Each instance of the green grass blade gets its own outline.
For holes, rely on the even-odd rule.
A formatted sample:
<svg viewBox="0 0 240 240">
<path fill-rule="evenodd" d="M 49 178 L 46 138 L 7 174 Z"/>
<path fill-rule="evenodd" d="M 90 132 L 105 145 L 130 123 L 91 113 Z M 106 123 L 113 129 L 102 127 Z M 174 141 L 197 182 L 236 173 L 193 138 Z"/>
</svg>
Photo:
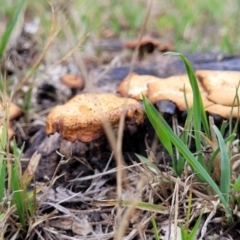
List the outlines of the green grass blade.
<svg viewBox="0 0 240 240">
<path fill-rule="evenodd" d="M 222 135 L 223 136 L 224 136 L 226 129 L 228 125 L 228 121 L 224 120 L 224 122 L 223 120 L 220 128 L 220 131 Z"/>
<path fill-rule="evenodd" d="M 239 82 L 237 87 L 236 88 L 236 92 L 233 102 L 231 109 L 229 120 L 229 130 L 230 134 L 234 132 L 236 133 L 238 126 L 238 117 L 236 122 L 236 123 L 234 128 L 232 128 L 233 119 L 232 114 L 234 105 L 236 104 L 236 106 L 239 106 L 240 104 L 238 94 L 239 86 L 240 82 Z M 239 107 L 238 110 L 238 116 L 239 116 L 240 111 L 239 113 Z"/>
<path fill-rule="evenodd" d="M 3 122 L 1 126 L 0 124 L 1 129 L 2 127 L 1 132 L 1 136 L 0 140 L 1 138 L 0 147 L 0 151 L 3 152 L 4 152 L 6 147 L 7 141 L 7 128 L 8 130 L 7 124 L 5 121 L 4 124 Z"/>
<path fill-rule="evenodd" d="M 171 128 L 164 119 L 157 111 L 146 97 L 143 96 L 143 101 L 146 112 L 147 115 L 149 119 L 155 130 L 157 129 L 161 129 L 165 131 L 165 133 L 168 137 L 172 143 L 178 150 L 182 155 L 187 160 L 189 164 L 194 170 L 197 173 L 212 187 L 215 192 L 219 197 L 221 201 L 224 206 L 227 216 L 231 222 L 232 220 L 232 214 L 227 201 L 226 201 L 217 185 L 204 168 L 197 160 L 187 147 L 181 140 L 178 136 L 176 136 Z M 151 120 L 154 119 L 154 121 Z M 150 119 L 149 117 L 150 114 Z"/>
<path fill-rule="evenodd" d="M 219 130 L 216 126 L 212 126 L 218 138 L 219 145 L 220 149 L 221 159 L 221 174 L 220 185 L 220 189 L 222 192 L 223 196 L 225 199 L 227 204 L 229 203 L 231 178 L 230 173 L 231 173 L 231 169 L 229 157 L 227 148 L 223 138 L 220 131 Z"/>
<path fill-rule="evenodd" d="M 215 151 L 215 152 L 212 153 L 210 160 L 208 164 L 208 172 L 210 172 L 212 168 L 213 164 L 214 161 L 216 157 L 220 150 L 219 146 Z M 232 143 L 236 138 L 236 134 L 233 134 L 229 136 L 224 140 L 225 144 L 229 142 Z M 221 134 L 222 136 L 222 133 Z"/>
<path fill-rule="evenodd" d="M 165 213 L 168 211 L 168 207 L 158 204 L 150 204 L 152 203 L 138 201 L 135 207 L 138 209 L 154 212 L 159 213 Z M 116 206 L 117 204 L 117 200 L 93 200 L 91 203 L 95 206 Z M 122 200 L 121 202 L 122 206 L 127 207 L 131 206 L 133 203 L 133 201 L 131 200 Z"/>
<path fill-rule="evenodd" d="M 152 114 L 155 109 L 156 108 L 152 105 L 147 109 L 146 109 L 148 112 L 148 117 L 151 123 L 153 122 L 156 126 L 156 128 L 155 130 L 157 135 L 161 141 L 162 143 L 169 153 L 172 158 L 173 156 L 173 151 L 172 144 L 168 135 L 166 131 L 159 126 L 158 128 L 158 123 L 159 119 L 155 116 L 157 115 Z"/>
<path fill-rule="evenodd" d="M 25 2 L 25 0 L 21 0 L 11 21 L 8 25 L 1 39 L 0 44 L 0 59 L 1 59 L 3 55 L 9 40 L 12 32 L 18 20 L 18 17 Z"/>
<path fill-rule="evenodd" d="M 181 137 L 182 140 L 187 146 L 189 142 L 191 139 L 192 128 L 193 116 L 193 109 L 191 109 L 193 108 L 189 109 L 185 123 L 184 127 L 184 131 L 182 132 Z"/>
<path fill-rule="evenodd" d="M 2 200 L 4 196 L 5 188 L 6 175 L 7 169 L 6 160 L 4 159 L 4 155 L 2 154 L 3 152 L 4 154 L 7 142 L 7 126 L 6 122 L 4 122 L 1 127 L 1 134 L 0 141 L 1 139 L 0 146 L 0 150 L 2 153 L 1 152 L 0 157 L 0 201 Z"/>
<path fill-rule="evenodd" d="M 181 239 L 186 240 L 188 239 L 188 232 L 184 227 L 183 225 L 180 225 L 181 233 Z"/>
<path fill-rule="evenodd" d="M 154 128 L 158 137 L 162 143 L 165 148 L 168 152 L 171 157 L 173 166 L 173 170 L 174 169 L 176 174 L 179 175 L 181 174 L 177 172 L 177 162 L 174 157 L 173 151 L 172 144 L 169 137 L 167 132 L 159 125 L 158 124 L 159 119 L 158 119 L 157 115 L 154 114 L 154 111 L 156 111 L 155 107 L 153 105 L 149 105 L 148 109 L 144 109 L 147 111 L 148 111 L 148 117 L 152 125 L 156 126 L 156 128 Z"/>
<path fill-rule="evenodd" d="M 220 150 L 220 148 L 217 148 L 212 154 L 208 164 L 207 170 L 208 168 L 208 172 L 211 172 L 211 170 L 213 167 L 214 160 L 215 160 Z"/>
<path fill-rule="evenodd" d="M 193 69 L 188 59 L 183 55 L 179 53 L 171 52 L 165 53 L 167 55 L 173 55 L 178 56 L 181 58 L 185 65 L 192 89 L 193 90 L 194 102 L 193 106 L 194 110 L 194 117 L 199 116 L 200 113 L 200 115 L 199 120 L 202 121 L 203 126 L 205 133 L 209 139 L 210 137 L 210 131 L 206 113 L 204 109 L 202 100 L 200 92 L 198 86 L 196 77 Z"/>
<path fill-rule="evenodd" d="M 19 164 L 17 159 L 14 159 L 12 169 L 11 185 L 13 192 L 13 201 L 16 205 L 18 215 L 23 228 L 25 228 L 26 224 L 25 212 L 24 197 L 23 191 L 24 191 L 21 187 L 20 183 L 19 168 Z"/>
<path fill-rule="evenodd" d="M 233 186 L 233 190 L 236 191 L 240 190 L 240 175 L 239 175 Z"/>
<path fill-rule="evenodd" d="M 4 160 L 4 156 L 2 155 L 0 155 L 0 202 L 1 202 L 4 196 L 5 188 L 6 172 L 7 168 L 6 167 L 6 161 Z"/>
<path fill-rule="evenodd" d="M 156 240 L 160 240 L 159 233 L 158 235 L 158 230 L 156 222 L 153 216 L 151 218 L 151 223 L 152 221 L 154 235 Z"/>
<path fill-rule="evenodd" d="M 148 158 L 145 157 L 138 154 L 135 154 L 142 163 L 146 164 L 146 165 L 150 170 L 154 170 L 158 173 L 160 173 L 159 169 L 158 168 L 154 163 L 150 162 Z"/>
<path fill-rule="evenodd" d="M 198 87 L 197 79 L 196 79 L 194 71 L 190 63 L 187 58 L 183 55 L 178 53 L 174 53 L 170 52 L 172 53 L 167 53 L 165 54 L 179 56 L 182 60 L 184 62 L 185 66 L 193 92 L 193 112 L 194 116 L 193 121 L 194 132 L 195 140 L 196 152 L 200 152 L 202 148 L 201 143 L 201 126 L 203 125 L 204 130 L 207 137 L 210 137 L 210 132 L 209 125 L 207 119 L 206 112 L 205 112 L 202 100 L 201 94 Z M 197 158 L 200 163 L 204 166 L 205 164 L 202 154 L 199 154 Z"/>
<path fill-rule="evenodd" d="M 138 209 L 149 211 L 162 213 L 162 212 L 167 210 L 167 208 L 165 206 L 157 204 L 153 204 L 145 202 L 137 202 L 136 207 Z M 123 206 L 127 206 L 128 207 L 132 205 L 132 201 L 127 200 L 123 200 L 122 203 Z"/>
<path fill-rule="evenodd" d="M 198 218 L 192 230 L 189 234 L 188 236 L 188 240 L 195 240 L 197 235 L 197 233 L 199 229 L 201 223 L 202 217 L 202 213 L 201 213 Z"/>
</svg>

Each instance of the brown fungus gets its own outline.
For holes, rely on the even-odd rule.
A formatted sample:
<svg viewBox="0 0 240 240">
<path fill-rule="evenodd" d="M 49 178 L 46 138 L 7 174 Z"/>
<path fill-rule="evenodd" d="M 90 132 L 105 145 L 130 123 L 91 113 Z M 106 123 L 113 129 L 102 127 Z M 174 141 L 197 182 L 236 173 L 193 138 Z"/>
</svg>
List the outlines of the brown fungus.
<svg viewBox="0 0 240 240">
<path fill-rule="evenodd" d="M 61 77 L 61 82 L 65 85 L 72 89 L 82 89 L 84 86 L 84 81 L 80 76 L 76 75 L 69 74 L 65 74 L 65 75 Z"/>
<path fill-rule="evenodd" d="M 15 120 L 22 116 L 23 114 L 22 110 L 16 105 L 13 103 L 5 103 L 1 102 L 0 105 L 0 114 L 1 118 L 0 123 L 0 134 L 2 134 L 2 124 L 4 120 L 2 119 L 6 118 L 5 119 L 7 118 L 7 114 L 9 115 L 8 118 L 9 118 L 8 129 L 8 136 L 10 140 L 15 134 L 13 127 L 13 120 Z"/>
<path fill-rule="evenodd" d="M 63 139 L 73 142 L 77 140 L 84 142 L 90 142 L 104 135 L 104 122 L 106 118 L 114 129 L 118 127 L 120 118 L 123 113 L 125 114 L 126 123 L 133 124 L 141 124 L 143 121 L 143 110 L 139 102 L 133 99 L 127 99 L 119 97 L 113 94 L 100 94 L 86 93 L 84 94 L 78 95 L 73 98 L 63 105 L 57 106 L 51 110 L 46 120 L 46 133 L 49 135 L 59 132 Z"/>
<path fill-rule="evenodd" d="M 142 99 L 142 94 L 146 96 L 148 88 L 147 85 L 149 83 L 158 81 L 162 79 L 160 79 L 154 76 L 148 75 L 137 75 L 139 74 L 132 72 L 134 73 L 129 74 L 119 85 L 117 89 L 117 93 L 118 93 L 122 96 L 127 96 L 140 100 Z"/>
<path fill-rule="evenodd" d="M 181 75 L 179 76 L 173 76 L 156 82 L 150 83 L 148 85 L 148 92 L 147 96 L 152 103 L 158 103 L 156 102 L 165 100 L 170 101 L 176 104 L 179 109 L 183 111 L 187 109 L 185 98 L 185 96 L 188 104 L 188 107 L 192 107 L 193 103 L 193 94 L 191 86 L 187 75 Z M 207 99 L 206 94 L 207 94 L 201 86 L 199 83 L 199 89 L 202 96 L 203 102 L 204 107 L 212 105 L 213 103 Z"/>
<path fill-rule="evenodd" d="M 18 106 L 13 103 L 5 103 L 1 102 L 0 105 L 0 112 L 3 114 L 0 114 L 6 116 L 7 112 L 9 115 L 9 119 L 10 121 L 18 118 L 21 116 L 22 116 L 23 112 L 22 111 Z M 7 110 L 8 108 L 8 104 L 9 106 L 9 114 Z"/>
<path fill-rule="evenodd" d="M 219 115 L 224 118 L 228 119 L 232 113 L 232 118 L 239 118 L 239 108 L 237 99 L 235 99 L 236 95 L 240 98 L 239 89 L 237 93 L 237 89 L 240 82 L 240 72 L 234 71 L 221 71 L 203 70 L 199 70 L 195 72 L 203 86 L 208 92 L 207 98 L 215 104 L 207 106 L 205 110 L 210 113 Z"/>
</svg>

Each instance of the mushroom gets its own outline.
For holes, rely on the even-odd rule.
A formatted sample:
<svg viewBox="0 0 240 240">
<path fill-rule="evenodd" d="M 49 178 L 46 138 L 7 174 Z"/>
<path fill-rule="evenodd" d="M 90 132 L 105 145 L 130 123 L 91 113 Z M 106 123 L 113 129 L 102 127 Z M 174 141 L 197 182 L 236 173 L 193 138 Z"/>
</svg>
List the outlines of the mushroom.
<svg viewBox="0 0 240 240">
<path fill-rule="evenodd" d="M 239 112 L 238 101 L 234 101 L 236 94 L 236 89 L 239 84 L 240 80 L 240 72 L 234 71 L 221 71 L 201 70 L 197 70 L 196 74 L 202 83 L 203 87 L 207 90 L 209 94 L 208 94 L 207 98 L 215 104 L 206 107 L 206 111 L 210 113 L 216 114 L 224 118 L 229 118 L 232 113 L 232 118 L 239 118 Z M 240 94 L 238 89 L 238 98 L 240 98 Z"/>
<path fill-rule="evenodd" d="M 113 94 L 104 94 L 84 93 L 76 96 L 63 105 L 57 106 L 51 110 L 46 120 L 46 133 L 49 135 L 59 132 L 63 139 L 73 142 L 77 140 L 84 142 L 90 142 L 104 135 L 104 124 L 103 122 L 105 118 L 110 123 L 113 128 L 118 128 L 120 117 L 124 112 L 126 124 L 141 124 L 143 121 L 143 110 L 139 102 L 134 99 L 127 99 L 119 97 Z"/>
<path fill-rule="evenodd" d="M 70 88 L 72 92 L 72 95 L 75 95 L 76 94 L 78 89 L 82 89 L 84 86 L 84 81 L 81 77 L 77 75 L 65 74 L 65 75 L 60 78 L 62 79 L 60 79 L 62 83 Z"/>
<path fill-rule="evenodd" d="M 137 46 L 139 42 L 139 58 L 141 59 L 144 55 L 146 53 L 153 53 L 155 49 L 159 50 L 161 52 L 172 51 L 173 49 L 173 43 L 171 42 L 166 42 L 160 43 L 158 39 L 151 37 L 146 36 L 140 39 L 141 40 L 137 39 L 131 40 L 127 42 L 122 46 L 125 48 L 127 48 L 133 50 L 137 47 Z"/>
<path fill-rule="evenodd" d="M 12 126 L 13 124 L 13 120 L 15 120 L 19 118 L 23 113 L 21 109 L 16 105 L 13 103 L 9 103 L 9 116 L 8 133 L 9 139 L 11 139 L 15 134 L 15 133 Z M 2 118 L 6 117 L 7 111 L 8 103 L 5 103 L 5 105 L 2 101 L 0 104 L 0 108 L 1 118 Z M 0 133 L 2 133 L 2 125 L 1 126 Z M 0 122 L 2 123 L 2 121 Z"/>
<path fill-rule="evenodd" d="M 157 39 L 150 37 L 144 37 L 139 40 L 140 39 L 131 40 L 127 42 L 122 46 L 125 48 L 127 48 L 133 50 L 137 47 L 137 46 L 139 42 L 139 58 L 141 59 L 144 55 L 146 53 L 151 53 L 158 47 L 159 43 Z"/>
<path fill-rule="evenodd" d="M 218 89 L 211 91 L 209 95 L 207 96 L 209 100 L 210 100 L 217 104 L 228 106 L 238 106 L 238 102 L 236 101 L 234 101 L 236 94 L 236 87 L 228 87 L 224 88 L 223 86 L 223 89 Z M 240 94 L 239 89 L 237 95 L 240 100 Z"/>
<path fill-rule="evenodd" d="M 234 71 L 223 71 L 203 70 L 197 70 L 196 73 L 196 75 L 199 80 L 202 84 L 205 89 L 210 92 L 217 89 L 221 89 L 222 90 L 226 87 L 234 87 L 238 86 L 240 79 L 240 72 Z"/>
<path fill-rule="evenodd" d="M 9 103 L 9 119 L 10 121 L 16 119 L 22 115 L 23 113 L 21 109 L 16 105 L 13 103 Z M 1 102 L 0 105 L 0 112 L 3 114 L 0 114 L 4 116 L 6 115 L 6 111 L 8 103 L 5 103 Z"/>
<path fill-rule="evenodd" d="M 118 93 L 122 96 L 127 96 L 140 100 L 142 99 L 142 94 L 145 95 L 147 94 L 148 87 L 147 86 L 148 83 L 159 81 L 160 79 L 156 77 L 149 75 L 137 75 L 139 74 L 132 72 L 134 73 L 129 74 L 120 84 L 117 89 L 117 93 Z"/>
<path fill-rule="evenodd" d="M 179 109 L 183 111 L 187 109 L 184 96 L 185 94 L 186 98 L 189 108 L 193 105 L 193 95 L 191 86 L 189 80 L 188 75 L 181 75 L 179 76 L 173 76 L 156 82 L 150 83 L 148 85 L 148 91 L 147 95 L 149 99 L 152 103 L 156 103 L 159 101 L 167 100 L 172 102 L 176 104 L 177 105 Z M 208 100 L 206 96 L 207 94 L 201 86 L 199 83 L 199 89 L 202 95 L 203 103 L 205 107 L 209 106 L 213 104 L 212 102 Z"/>
<path fill-rule="evenodd" d="M 233 107 L 221 105 L 219 104 L 213 104 L 215 105 L 207 106 L 205 110 L 210 113 L 218 115 L 226 119 L 227 119 L 232 115 L 233 118 L 239 118 L 240 116 L 240 110 L 238 106 Z"/>
</svg>

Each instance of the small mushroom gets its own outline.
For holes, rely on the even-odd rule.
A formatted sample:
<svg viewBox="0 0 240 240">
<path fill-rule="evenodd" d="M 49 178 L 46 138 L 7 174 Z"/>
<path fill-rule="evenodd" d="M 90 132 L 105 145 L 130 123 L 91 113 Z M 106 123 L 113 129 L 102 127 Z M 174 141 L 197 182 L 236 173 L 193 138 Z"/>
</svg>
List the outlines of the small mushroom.
<svg viewBox="0 0 240 240">
<path fill-rule="evenodd" d="M 65 75 L 60 78 L 62 79 L 60 79 L 62 83 L 70 88 L 72 92 L 72 95 L 75 95 L 77 92 L 77 90 L 81 90 L 84 86 L 84 81 L 81 77 L 77 75 L 65 74 Z"/>
<path fill-rule="evenodd" d="M 10 103 L 9 106 L 9 116 L 8 133 L 9 139 L 11 139 L 15 134 L 15 133 L 12 126 L 13 126 L 13 120 L 15 120 L 19 118 L 23 113 L 21 109 L 16 105 L 14 103 Z M 1 118 L 7 117 L 6 116 L 7 112 L 6 108 L 8 103 L 4 104 L 3 102 L 1 103 L 0 104 L 0 108 Z M 0 133 L 2 133 L 2 124 L 1 127 Z"/>
<path fill-rule="evenodd" d="M 158 40 L 152 37 L 147 37 L 147 36 L 142 38 L 141 37 L 140 42 L 139 39 L 130 40 L 126 42 L 123 46 L 126 48 L 131 49 L 135 49 L 138 43 L 139 42 L 139 46 L 142 47 L 150 47 L 151 45 L 151 49 L 155 50 L 153 49 L 159 45 L 159 44 Z"/>
<path fill-rule="evenodd" d="M 147 96 L 152 103 L 156 103 L 159 101 L 167 100 L 172 102 L 175 103 L 180 110 L 183 111 L 187 109 L 184 94 L 186 98 L 189 108 L 193 105 L 193 95 L 191 86 L 187 75 L 181 75 L 179 76 L 175 76 L 164 79 L 163 80 L 151 83 L 148 84 L 148 91 Z M 213 104 L 212 102 L 208 100 L 206 96 L 207 94 L 201 86 L 202 85 L 199 85 L 199 89 L 202 95 L 203 103 L 205 107 Z"/>
<path fill-rule="evenodd" d="M 137 75 L 139 74 L 132 72 L 134 73 L 129 74 L 120 84 L 117 89 L 117 93 L 118 93 L 122 96 L 127 96 L 140 100 L 142 99 L 142 94 L 145 95 L 147 94 L 148 87 L 147 86 L 148 83 L 159 81 L 160 79 L 154 76 L 148 75 Z"/>
<path fill-rule="evenodd" d="M 159 40 L 155 38 L 146 36 L 140 39 L 136 39 L 128 41 L 122 46 L 125 48 L 127 48 L 133 50 L 137 47 L 138 41 L 139 43 L 139 59 L 141 59 L 145 54 L 146 53 L 153 53 L 155 49 L 156 49 L 161 52 L 172 51 L 173 49 L 173 43 L 171 42 L 159 42 Z"/>
<path fill-rule="evenodd" d="M 141 40 L 137 39 L 131 40 L 127 42 L 122 46 L 125 48 L 127 48 L 133 50 L 137 47 L 138 41 L 139 43 L 139 58 L 141 59 L 144 55 L 146 53 L 151 53 L 158 47 L 159 43 L 157 39 L 150 37 L 143 37 Z"/>
<path fill-rule="evenodd" d="M 21 109 L 16 105 L 14 103 L 10 103 L 9 106 L 9 119 L 10 121 L 16 119 L 22 115 L 23 113 Z M 1 102 L 0 105 L 0 112 L 2 113 L 1 115 L 5 116 L 8 103 L 4 104 L 6 103 Z"/>
<path fill-rule="evenodd" d="M 46 122 L 46 133 L 49 135 L 59 132 L 63 139 L 73 142 L 77 140 L 84 142 L 90 142 L 104 135 L 104 118 L 106 118 L 114 129 L 118 127 L 120 118 L 123 113 L 125 114 L 125 120 L 127 124 L 141 124 L 143 121 L 143 109 L 138 101 L 134 99 L 127 99 L 119 97 L 113 94 L 102 94 L 84 93 L 76 96 L 63 105 L 53 108 L 47 117 Z"/>
</svg>

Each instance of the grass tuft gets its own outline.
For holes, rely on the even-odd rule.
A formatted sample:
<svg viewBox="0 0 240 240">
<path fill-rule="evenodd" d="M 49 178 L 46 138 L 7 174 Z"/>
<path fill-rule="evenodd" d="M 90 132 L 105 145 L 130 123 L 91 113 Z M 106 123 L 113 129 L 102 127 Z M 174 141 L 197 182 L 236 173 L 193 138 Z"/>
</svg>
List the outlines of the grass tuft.
<svg viewBox="0 0 240 240">
<path fill-rule="evenodd" d="M 12 32 L 13 32 L 14 28 L 17 23 L 18 19 L 18 17 L 24 5 L 25 1 L 26 0 L 21 0 L 16 8 L 16 10 L 13 16 L 11 21 L 8 25 L 1 39 L 0 44 L 0 61 L 1 59 L 2 58 L 8 43 Z"/>
</svg>

